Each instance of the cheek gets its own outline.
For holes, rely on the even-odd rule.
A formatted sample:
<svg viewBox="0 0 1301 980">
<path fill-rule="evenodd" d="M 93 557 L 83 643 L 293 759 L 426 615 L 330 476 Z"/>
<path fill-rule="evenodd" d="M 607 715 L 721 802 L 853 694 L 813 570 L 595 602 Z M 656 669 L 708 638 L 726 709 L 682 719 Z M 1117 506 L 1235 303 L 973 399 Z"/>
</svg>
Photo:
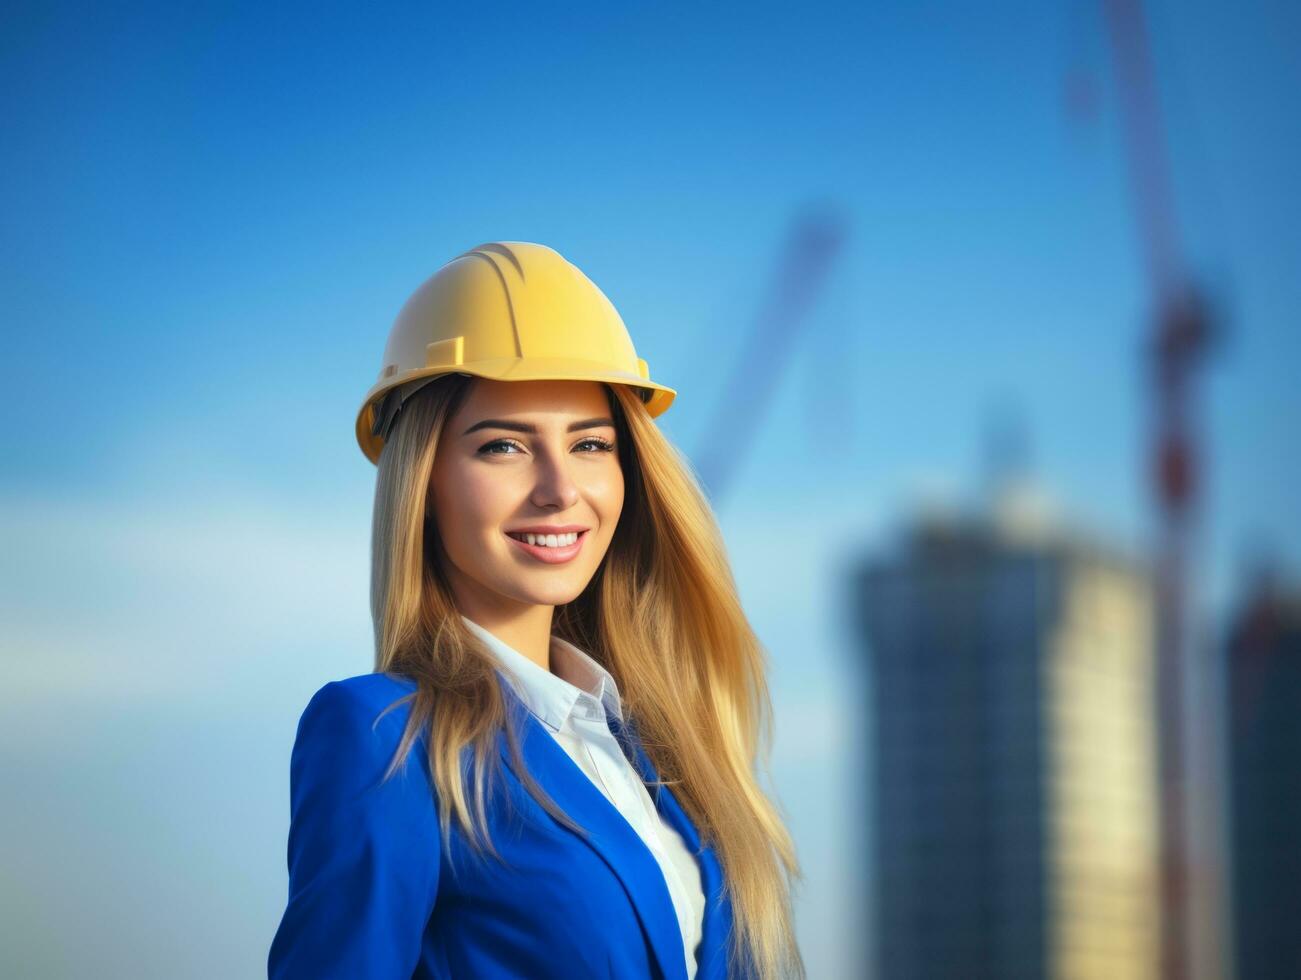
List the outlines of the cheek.
<svg viewBox="0 0 1301 980">
<path fill-rule="evenodd" d="M 506 521 L 515 506 L 509 484 L 483 467 L 465 466 L 450 466 L 438 474 L 437 512 L 440 531 L 446 540 L 462 542 L 478 542 Z"/>
<path fill-rule="evenodd" d="M 624 498 L 624 481 L 622 471 L 616 464 L 596 475 L 588 482 L 587 497 L 603 522 L 613 524 L 621 512 Z"/>
</svg>

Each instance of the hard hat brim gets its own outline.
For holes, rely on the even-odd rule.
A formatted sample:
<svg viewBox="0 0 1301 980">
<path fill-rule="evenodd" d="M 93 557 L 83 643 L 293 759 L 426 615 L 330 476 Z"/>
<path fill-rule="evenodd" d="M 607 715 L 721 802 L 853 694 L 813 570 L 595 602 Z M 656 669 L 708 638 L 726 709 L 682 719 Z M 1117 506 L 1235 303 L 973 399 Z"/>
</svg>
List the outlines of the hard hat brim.
<svg viewBox="0 0 1301 980">
<path fill-rule="evenodd" d="M 676 390 L 629 372 L 611 371 L 607 365 L 570 359 L 508 358 L 450 365 L 431 366 L 395 374 L 380 381 L 367 393 L 359 410 L 355 425 L 357 440 L 363 452 L 372 463 L 377 464 L 385 440 L 373 432 L 376 407 L 384 395 L 395 388 L 418 379 L 454 373 L 461 373 L 498 381 L 569 380 L 584 380 L 627 385 L 650 393 L 644 397 L 648 415 L 653 418 L 663 413 L 675 399 Z"/>
</svg>

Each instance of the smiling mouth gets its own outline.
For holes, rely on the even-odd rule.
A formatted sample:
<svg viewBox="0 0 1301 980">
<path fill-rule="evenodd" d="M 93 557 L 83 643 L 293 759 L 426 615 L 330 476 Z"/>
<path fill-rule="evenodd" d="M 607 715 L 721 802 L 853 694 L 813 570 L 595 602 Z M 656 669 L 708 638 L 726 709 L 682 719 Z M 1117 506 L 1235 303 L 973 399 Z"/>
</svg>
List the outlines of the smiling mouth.
<svg viewBox="0 0 1301 980">
<path fill-rule="evenodd" d="M 545 535 L 522 532 L 506 532 L 508 536 L 527 544 L 537 547 L 565 548 L 573 545 L 585 535 L 587 531 L 550 535 Z"/>
</svg>

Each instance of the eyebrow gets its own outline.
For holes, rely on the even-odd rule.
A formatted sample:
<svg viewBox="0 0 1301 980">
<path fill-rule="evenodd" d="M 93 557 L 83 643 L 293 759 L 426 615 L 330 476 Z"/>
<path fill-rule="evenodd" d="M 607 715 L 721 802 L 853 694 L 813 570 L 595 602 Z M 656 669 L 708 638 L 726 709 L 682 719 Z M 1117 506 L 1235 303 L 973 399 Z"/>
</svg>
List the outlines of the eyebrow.
<svg viewBox="0 0 1301 980">
<path fill-rule="evenodd" d="M 538 429 L 531 424 L 497 419 L 484 419 L 467 428 L 462 435 L 467 435 L 481 429 L 492 428 L 502 429 L 530 434 L 537 434 Z M 572 432 L 580 430 L 601 427 L 614 427 L 613 419 L 606 417 L 599 417 L 573 422 L 568 426 L 567 431 Z"/>
</svg>

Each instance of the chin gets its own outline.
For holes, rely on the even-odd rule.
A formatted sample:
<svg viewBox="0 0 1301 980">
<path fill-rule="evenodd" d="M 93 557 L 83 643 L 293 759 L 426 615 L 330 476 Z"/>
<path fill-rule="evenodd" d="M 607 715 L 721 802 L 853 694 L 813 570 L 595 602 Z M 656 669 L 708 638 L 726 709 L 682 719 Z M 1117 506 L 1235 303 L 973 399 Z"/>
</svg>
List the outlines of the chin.
<svg viewBox="0 0 1301 980">
<path fill-rule="evenodd" d="M 586 586 L 586 582 L 574 586 L 557 584 L 549 588 L 521 589 L 522 600 L 535 605 L 543 605 L 558 606 L 568 604 L 578 597 Z"/>
</svg>

